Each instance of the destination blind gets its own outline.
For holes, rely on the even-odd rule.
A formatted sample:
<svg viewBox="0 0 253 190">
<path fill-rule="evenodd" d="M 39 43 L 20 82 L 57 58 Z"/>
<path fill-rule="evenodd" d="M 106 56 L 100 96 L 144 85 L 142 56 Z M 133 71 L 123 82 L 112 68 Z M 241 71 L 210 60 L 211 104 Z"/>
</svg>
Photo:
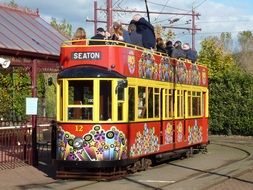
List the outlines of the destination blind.
<svg viewBox="0 0 253 190">
<path fill-rule="evenodd" d="M 100 60 L 101 58 L 101 52 L 72 52 L 72 60 Z"/>
</svg>

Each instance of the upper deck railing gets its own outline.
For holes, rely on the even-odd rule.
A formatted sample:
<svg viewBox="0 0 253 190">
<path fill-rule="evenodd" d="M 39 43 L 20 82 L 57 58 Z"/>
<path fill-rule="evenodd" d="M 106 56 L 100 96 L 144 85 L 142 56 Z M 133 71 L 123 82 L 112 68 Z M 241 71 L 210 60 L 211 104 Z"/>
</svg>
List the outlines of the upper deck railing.
<svg viewBox="0 0 253 190">
<path fill-rule="evenodd" d="M 168 57 L 166 54 L 163 54 L 151 49 L 148 49 L 123 42 L 107 40 L 90 40 L 86 40 L 70 41 L 64 42 L 61 48 L 60 62 L 63 69 L 79 65 L 95 65 L 106 68 L 108 70 L 117 72 L 127 77 L 132 77 L 163 81 L 173 82 L 183 84 L 206 86 L 208 85 L 208 73 L 207 68 L 196 63 L 192 63 L 188 60 L 180 60 Z"/>
</svg>

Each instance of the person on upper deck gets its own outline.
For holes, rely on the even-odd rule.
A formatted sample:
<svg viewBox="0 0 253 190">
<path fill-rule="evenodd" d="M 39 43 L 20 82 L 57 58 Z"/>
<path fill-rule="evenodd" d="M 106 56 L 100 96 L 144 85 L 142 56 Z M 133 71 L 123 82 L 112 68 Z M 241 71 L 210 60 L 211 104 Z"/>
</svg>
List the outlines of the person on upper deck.
<svg viewBox="0 0 253 190">
<path fill-rule="evenodd" d="M 106 36 L 106 32 L 102 27 L 98 27 L 100 28 L 97 28 L 97 32 L 95 36 L 91 37 L 91 42 L 90 40 L 89 45 L 103 45 L 106 43 L 104 42 L 99 40 L 105 40 Z"/>
<path fill-rule="evenodd" d="M 176 41 L 174 44 L 174 48 L 172 52 L 171 57 L 174 58 L 178 59 L 183 58 L 183 59 L 186 58 L 186 55 L 183 49 L 182 48 L 182 42 L 180 41 Z"/>
<path fill-rule="evenodd" d="M 190 47 L 189 43 L 184 43 L 182 47 L 183 51 L 184 50 L 186 56 L 186 60 L 187 59 L 191 60 L 192 63 L 195 63 L 196 62 L 198 57 L 197 52 L 198 51 L 196 51 L 191 48 Z"/>
<path fill-rule="evenodd" d="M 132 21 L 129 23 L 132 24 L 132 23 L 136 25 L 137 31 L 136 29 L 137 33 L 138 33 L 142 35 L 142 39 L 143 45 L 145 48 L 155 48 L 156 42 L 155 34 L 154 31 L 154 27 L 146 20 L 141 15 L 138 14 L 134 15 Z"/>
<path fill-rule="evenodd" d="M 128 28 L 129 36 L 130 34 L 131 43 L 135 45 L 143 47 L 142 36 L 142 35 L 136 32 L 136 25 L 132 23 L 133 24 L 129 24 Z"/>
<path fill-rule="evenodd" d="M 81 27 L 80 27 L 78 28 L 77 29 L 72 39 L 73 40 L 72 44 L 78 44 L 82 45 L 80 44 L 85 44 L 85 41 L 80 41 L 86 39 L 86 34 L 85 30 Z"/>
<path fill-rule="evenodd" d="M 163 53 L 167 53 L 165 47 L 163 39 L 160 37 L 159 36 L 156 40 L 156 50 L 159 52 Z"/>
<path fill-rule="evenodd" d="M 173 44 L 173 42 L 169 40 L 166 42 L 166 44 L 165 48 L 168 55 L 169 56 L 171 57 L 173 49 L 174 49 Z"/>
<path fill-rule="evenodd" d="M 131 43 L 131 41 L 128 31 L 124 29 L 121 23 L 119 22 L 113 22 L 113 30 L 114 30 L 113 34 L 111 38 L 113 40 L 123 41 L 127 43 Z"/>
</svg>

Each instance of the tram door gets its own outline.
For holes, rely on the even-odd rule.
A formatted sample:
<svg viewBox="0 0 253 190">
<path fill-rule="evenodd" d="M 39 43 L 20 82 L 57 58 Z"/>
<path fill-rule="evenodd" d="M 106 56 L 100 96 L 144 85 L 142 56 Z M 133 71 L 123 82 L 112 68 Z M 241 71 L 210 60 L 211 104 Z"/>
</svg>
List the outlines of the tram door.
<svg viewBox="0 0 253 190">
<path fill-rule="evenodd" d="M 169 89 L 162 89 L 161 92 L 161 108 L 160 106 L 161 112 L 161 125 L 160 132 L 163 137 L 163 139 L 161 136 L 160 140 L 163 140 L 163 143 L 166 144 L 170 144 L 175 143 L 175 131 L 174 112 L 174 90 L 171 88 L 167 88 Z"/>
</svg>

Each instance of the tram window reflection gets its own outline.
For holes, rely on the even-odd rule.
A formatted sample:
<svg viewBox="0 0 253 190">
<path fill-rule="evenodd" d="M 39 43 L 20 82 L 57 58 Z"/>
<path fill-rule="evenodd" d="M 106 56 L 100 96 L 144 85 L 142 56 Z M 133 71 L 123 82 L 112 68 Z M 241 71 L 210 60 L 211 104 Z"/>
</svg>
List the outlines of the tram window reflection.
<svg viewBox="0 0 253 190">
<path fill-rule="evenodd" d="M 93 81 L 91 80 L 85 80 L 83 81 L 69 81 L 69 104 L 72 105 L 83 105 L 81 104 L 88 105 L 92 105 L 93 103 Z"/>
<path fill-rule="evenodd" d="M 153 88 L 150 88 L 149 86 L 148 91 L 148 118 L 153 118 L 153 114 L 154 114 L 153 110 L 154 106 L 153 108 L 154 104 L 153 101 L 154 97 L 153 92 Z"/>
<path fill-rule="evenodd" d="M 71 120 L 91 120 L 93 119 L 92 108 L 75 108 L 71 107 L 73 108 L 68 108 L 68 119 Z"/>
<path fill-rule="evenodd" d="M 146 87 L 138 87 L 138 118 L 146 118 L 147 114 L 146 111 L 147 107 L 146 102 L 147 101 L 146 98 Z"/>
<path fill-rule="evenodd" d="M 112 81 L 110 80 L 101 80 L 100 83 L 100 116 L 100 120 L 108 120 L 112 118 L 112 89 Z"/>
<path fill-rule="evenodd" d="M 128 105 L 129 107 L 128 106 L 129 111 L 128 116 L 129 116 L 129 120 L 132 121 L 135 119 L 135 88 L 130 87 L 129 89 L 129 93 L 128 97 L 129 97 Z"/>
</svg>

